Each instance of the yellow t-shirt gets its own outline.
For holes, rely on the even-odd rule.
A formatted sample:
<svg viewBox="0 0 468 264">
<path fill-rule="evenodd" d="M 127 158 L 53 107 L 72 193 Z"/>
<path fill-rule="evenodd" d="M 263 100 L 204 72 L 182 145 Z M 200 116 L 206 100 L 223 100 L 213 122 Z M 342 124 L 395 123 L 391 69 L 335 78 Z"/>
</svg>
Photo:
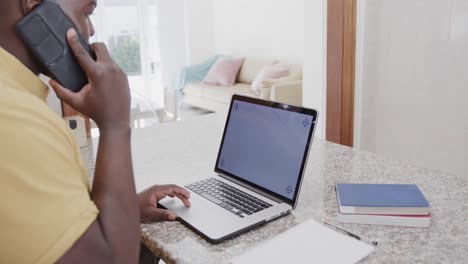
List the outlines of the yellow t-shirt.
<svg viewBox="0 0 468 264">
<path fill-rule="evenodd" d="M 51 110 L 46 103 L 48 89 L 35 75 L 13 56 L 0 47 L 0 247 L 0 263 L 54 263 L 81 237 L 98 215 L 98 209 L 89 196 L 89 179 L 77 145 L 70 130 L 64 121 Z"/>
</svg>

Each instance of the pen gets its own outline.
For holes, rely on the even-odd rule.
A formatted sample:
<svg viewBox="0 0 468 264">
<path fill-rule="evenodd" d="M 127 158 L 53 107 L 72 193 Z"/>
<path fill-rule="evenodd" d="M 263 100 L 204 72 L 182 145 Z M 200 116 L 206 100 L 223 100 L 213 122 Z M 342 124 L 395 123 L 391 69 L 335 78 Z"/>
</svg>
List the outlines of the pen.
<svg viewBox="0 0 468 264">
<path fill-rule="evenodd" d="M 340 227 L 336 226 L 325 221 L 322 222 L 330 226 L 343 232 L 349 236 L 354 238 L 358 240 L 361 240 L 361 237 Z M 378 242 L 377 241 L 373 241 L 370 243 L 374 246 L 377 246 L 378 244 Z"/>
<path fill-rule="evenodd" d="M 324 221 L 322 222 L 325 223 L 325 224 L 335 228 L 336 229 L 337 229 L 356 239 L 359 240 L 361 240 L 360 236 L 359 236 L 348 231 L 344 229 L 334 225 Z"/>
</svg>

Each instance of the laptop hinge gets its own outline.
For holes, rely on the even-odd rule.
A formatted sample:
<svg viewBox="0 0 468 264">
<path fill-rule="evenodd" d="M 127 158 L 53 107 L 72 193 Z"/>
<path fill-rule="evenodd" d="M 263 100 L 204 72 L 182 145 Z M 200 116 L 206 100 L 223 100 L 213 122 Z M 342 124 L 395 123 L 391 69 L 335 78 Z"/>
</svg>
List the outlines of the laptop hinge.
<svg viewBox="0 0 468 264">
<path fill-rule="evenodd" d="M 218 176 L 222 177 L 222 178 L 237 184 L 258 194 L 266 197 L 278 203 L 282 203 L 284 202 L 280 199 L 262 191 L 254 187 L 250 186 L 247 184 L 232 178 L 232 177 L 225 175 L 221 173 L 218 173 Z"/>
</svg>

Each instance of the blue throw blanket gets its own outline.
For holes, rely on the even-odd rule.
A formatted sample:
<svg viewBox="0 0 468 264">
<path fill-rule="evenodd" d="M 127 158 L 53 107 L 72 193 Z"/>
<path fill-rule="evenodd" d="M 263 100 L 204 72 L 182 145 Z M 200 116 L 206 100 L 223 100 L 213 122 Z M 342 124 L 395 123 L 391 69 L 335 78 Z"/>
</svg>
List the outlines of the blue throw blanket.
<svg viewBox="0 0 468 264">
<path fill-rule="evenodd" d="M 202 63 L 185 67 L 180 71 L 175 81 L 174 89 L 181 92 L 185 85 L 190 83 L 197 82 L 201 82 L 206 76 L 211 68 L 215 63 L 222 55 L 217 54 L 209 58 L 209 59 Z"/>
</svg>

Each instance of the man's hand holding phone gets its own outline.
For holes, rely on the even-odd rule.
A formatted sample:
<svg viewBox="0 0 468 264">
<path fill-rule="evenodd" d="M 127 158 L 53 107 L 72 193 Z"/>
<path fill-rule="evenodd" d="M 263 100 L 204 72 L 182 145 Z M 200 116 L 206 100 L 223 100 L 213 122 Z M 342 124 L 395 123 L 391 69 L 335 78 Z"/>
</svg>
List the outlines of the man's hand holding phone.
<svg viewBox="0 0 468 264">
<path fill-rule="evenodd" d="M 130 122 L 130 94 L 128 80 L 126 75 L 116 63 L 112 59 L 106 47 L 103 43 L 95 43 L 91 45 L 91 49 L 95 52 L 97 60 L 95 61 L 86 51 L 80 42 L 77 34 L 74 29 L 70 29 L 67 33 L 67 40 L 78 62 L 88 77 L 89 82 L 80 92 L 75 93 L 63 87 L 55 80 L 50 80 L 50 85 L 55 91 L 59 98 L 78 111 L 94 120 L 102 133 L 117 131 L 123 129 L 128 130 Z"/>
</svg>

